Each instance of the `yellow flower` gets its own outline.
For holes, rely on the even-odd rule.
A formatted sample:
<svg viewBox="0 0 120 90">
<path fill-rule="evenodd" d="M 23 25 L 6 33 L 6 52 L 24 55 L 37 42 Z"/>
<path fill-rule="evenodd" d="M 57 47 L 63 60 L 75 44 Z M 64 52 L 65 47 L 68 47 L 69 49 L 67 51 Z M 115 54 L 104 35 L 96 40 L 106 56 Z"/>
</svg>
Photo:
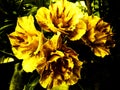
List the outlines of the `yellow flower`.
<svg viewBox="0 0 120 90">
<path fill-rule="evenodd" d="M 39 53 L 42 45 L 45 41 L 45 39 L 43 33 L 42 33 L 37 30 L 36 29 L 34 25 L 34 19 L 32 15 L 28 15 L 30 16 L 19 17 L 17 21 L 17 25 L 14 32 L 13 32 L 8 35 L 12 48 L 12 50 L 15 56 L 19 59 L 23 59 L 22 65 L 24 70 L 27 72 L 33 72 L 31 71 L 35 70 L 36 66 L 37 66 L 37 62 L 41 59 L 38 58 L 40 57 Z"/>
<path fill-rule="evenodd" d="M 43 58 L 39 63 L 37 67 L 37 70 L 40 75 L 40 83 L 42 87 L 49 89 L 56 87 L 63 84 L 69 85 L 73 85 L 73 84 L 77 83 L 77 81 L 81 78 L 80 73 L 82 65 L 82 62 L 78 59 L 78 55 L 75 51 L 70 48 L 69 48 L 63 44 L 62 43 L 60 35 L 60 33 L 57 33 L 57 35 L 55 35 L 48 41 L 43 45 L 43 48 L 41 52 L 42 55 L 40 55 L 44 57 Z"/>
<path fill-rule="evenodd" d="M 109 23 L 108 23 L 104 21 L 100 18 L 96 16 L 86 16 L 82 19 L 86 22 L 87 26 L 87 31 L 85 35 L 84 35 L 82 39 L 85 43 L 85 44 L 89 46 L 96 56 L 102 57 L 106 57 L 105 56 L 110 54 L 110 47 L 112 47 L 116 44 L 114 44 L 114 40 L 112 39 L 113 33 Z"/>
<path fill-rule="evenodd" d="M 86 24 L 81 20 L 80 20 L 83 16 L 83 14 L 80 9 L 76 6 L 77 5 L 73 3 L 66 0 L 59 0 L 61 1 L 56 1 L 56 3 L 50 5 L 49 8 L 43 7 L 39 8 L 36 15 L 35 16 L 38 23 L 41 27 L 43 29 L 48 32 L 52 32 L 51 31 L 55 33 L 59 31 L 60 32 L 63 34 L 68 35 L 71 41 L 72 40 L 77 40 L 79 39 L 85 34 L 86 30 Z"/>
</svg>

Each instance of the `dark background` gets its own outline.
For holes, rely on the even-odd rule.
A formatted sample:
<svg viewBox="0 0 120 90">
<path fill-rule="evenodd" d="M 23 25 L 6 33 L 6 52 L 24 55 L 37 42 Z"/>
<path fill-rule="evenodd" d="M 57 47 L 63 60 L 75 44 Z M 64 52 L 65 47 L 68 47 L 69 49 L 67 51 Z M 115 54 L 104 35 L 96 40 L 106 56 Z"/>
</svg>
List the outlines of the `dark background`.
<svg viewBox="0 0 120 90">
<path fill-rule="evenodd" d="M 104 20 L 110 23 L 113 27 L 113 31 L 115 34 L 114 38 L 116 43 L 116 44 L 115 48 L 111 49 L 111 55 L 106 57 L 103 59 L 97 59 L 100 61 L 93 63 L 91 63 L 89 62 L 85 64 L 83 69 L 82 70 L 82 79 L 78 81 L 78 83 L 72 86 L 70 86 L 70 90 L 82 90 L 82 87 L 85 90 L 120 90 L 119 80 L 120 74 L 119 76 L 120 70 L 119 71 L 120 61 L 120 12 L 120 2 L 119 4 L 118 0 L 99 0 L 102 1 L 102 5 L 100 9 L 100 13 L 101 17 L 104 17 Z M 9 85 L 14 69 L 14 63 L 7 63 L 5 64 L 0 64 L 0 90 L 8 90 Z M 15 15 L 12 16 L 12 14 L 8 15 L 4 15 L 0 9 L 0 19 L 1 21 L 5 18 L 7 17 L 8 18 L 14 17 L 16 20 L 17 15 L 13 16 Z M 10 8 L 14 9 L 16 8 L 11 8 L 16 6 L 11 6 L 11 5 L 7 3 L 4 3 L 5 5 L 1 4 L 3 5 L 0 4 L 0 7 L 6 7 L 6 9 L 8 12 Z M 103 2 L 106 1 L 107 3 L 107 4 Z M 1 1 L 3 2 L 3 0 L 0 0 L 1 3 Z M 0 24 L 4 24 L 5 23 L 0 23 Z M 8 0 L 4 0 L 4 2 L 6 1 Z M 109 10 L 107 9 L 108 7 L 109 9 Z M 38 89 L 37 87 L 36 90 Z M 8 48 L 7 46 L 6 48 Z M 41 88 L 40 90 L 42 90 Z"/>
</svg>

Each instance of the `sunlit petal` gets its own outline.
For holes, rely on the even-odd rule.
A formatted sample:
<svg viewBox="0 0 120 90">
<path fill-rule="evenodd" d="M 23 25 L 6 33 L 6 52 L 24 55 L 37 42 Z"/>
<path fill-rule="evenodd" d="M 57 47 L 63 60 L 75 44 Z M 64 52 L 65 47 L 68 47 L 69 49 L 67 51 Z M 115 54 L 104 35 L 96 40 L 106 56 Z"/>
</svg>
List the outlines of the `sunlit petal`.
<svg viewBox="0 0 120 90">
<path fill-rule="evenodd" d="M 54 2 L 56 3 L 51 3 L 49 6 L 49 8 L 42 7 L 41 6 L 38 10 L 35 16 L 38 23 L 40 27 L 44 30 L 48 32 L 53 32 L 55 33 L 59 31 L 60 33 L 61 31 L 61 34 L 69 36 L 70 40 L 76 40 L 80 39 L 85 32 L 86 30 L 85 25 L 84 25 L 80 22 L 82 21 L 79 19 L 83 17 L 83 13 L 82 13 L 80 8 L 78 8 L 76 4 L 68 1 L 66 0 L 61 0 L 59 1 Z M 79 25 L 77 24 L 81 24 L 83 25 Z"/>
<path fill-rule="evenodd" d="M 103 58 L 104 57 L 107 55 L 109 55 L 110 52 L 109 49 L 107 49 L 103 47 L 98 47 L 94 48 L 94 51 L 95 55 Z"/>
<path fill-rule="evenodd" d="M 57 47 L 56 50 L 47 48 L 47 47 L 46 45 L 46 49 L 43 51 L 45 55 L 42 56 L 46 56 L 44 58 L 45 61 L 43 62 L 39 62 L 38 67 L 37 65 L 37 70 L 40 75 L 41 79 L 40 77 L 40 83 L 44 88 L 51 89 L 59 86 L 63 84 L 64 82 L 68 87 L 68 85 L 72 85 L 76 83 L 77 83 L 77 82 L 81 77 L 80 73 L 82 66 L 83 62 L 81 62 L 78 58 L 78 54 L 72 49 L 64 45 L 61 45 L 61 47 Z M 58 43 L 60 42 L 56 42 L 54 43 Z M 52 40 L 54 39 L 52 38 L 51 38 Z M 55 46 L 52 44 L 51 44 L 51 45 Z M 44 45 L 43 48 L 45 48 Z"/>
<path fill-rule="evenodd" d="M 113 38 L 112 39 L 113 33 L 109 23 L 106 22 L 100 18 L 96 16 L 85 16 L 83 19 L 87 25 L 87 29 L 86 33 L 83 37 L 82 39 L 85 44 L 89 46 L 96 56 L 103 57 L 101 58 L 105 57 L 105 56 L 110 54 L 110 47 L 114 47 L 115 46 Z"/>
<path fill-rule="evenodd" d="M 28 16 L 20 17 L 18 18 L 16 27 L 14 32 L 10 33 L 8 36 L 9 39 L 11 44 L 12 50 L 15 56 L 19 59 L 23 60 L 22 64 L 23 68 L 24 71 L 29 72 L 33 72 L 31 71 L 35 70 L 36 67 L 38 62 L 39 62 L 41 56 L 40 52 L 42 48 L 43 44 L 44 43 L 46 42 L 46 38 L 44 37 L 43 33 L 37 30 L 36 29 L 34 25 L 34 20 L 32 15 L 30 15 Z"/>
<path fill-rule="evenodd" d="M 76 24 L 76 28 L 70 35 L 70 40 L 75 41 L 75 40 L 79 40 L 86 32 L 86 25 L 81 19 L 77 25 Z"/>
</svg>

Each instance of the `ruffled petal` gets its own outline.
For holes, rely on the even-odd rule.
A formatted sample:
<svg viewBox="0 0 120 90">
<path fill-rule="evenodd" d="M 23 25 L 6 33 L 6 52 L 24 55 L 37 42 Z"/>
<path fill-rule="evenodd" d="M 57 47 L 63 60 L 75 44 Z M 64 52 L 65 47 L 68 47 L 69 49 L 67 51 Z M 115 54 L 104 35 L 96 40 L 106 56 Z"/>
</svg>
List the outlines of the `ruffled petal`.
<svg viewBox="0 0 120 90">
<path fill-rule="evenodd" d="M 50 28 L 52 28 L 53 31 L 55 29 L 51 19 L 50 17 L 50 13 L 49 9 L 45 8 L 46 7 L 42 7 L 40 8 L 39 8 L 36 15 L 35 16 L 38 23 L 41 27 L 42 28 L 48 32 L 52 31 L 51 30 Z"/>
<path fill-rule="evenodd" d="M 70 40 L 75 41 L 75 40 L 79 40 L 86 32 L 86 28 L 87 28 L 85 23 L 81 20 L 80 20 L 76 27 L 76 28 L 72 33 L 71 31 L 69 38 L 70 36 Z"/>
<path fill-rule="evenodd" d="M 93 51 L 96 56 L 104 58 L 105 56 L 110 54 L 110 53 L 109 49 L 107 49 L 103 47 L 97 47 L 93 49 Z"/>
</svg>

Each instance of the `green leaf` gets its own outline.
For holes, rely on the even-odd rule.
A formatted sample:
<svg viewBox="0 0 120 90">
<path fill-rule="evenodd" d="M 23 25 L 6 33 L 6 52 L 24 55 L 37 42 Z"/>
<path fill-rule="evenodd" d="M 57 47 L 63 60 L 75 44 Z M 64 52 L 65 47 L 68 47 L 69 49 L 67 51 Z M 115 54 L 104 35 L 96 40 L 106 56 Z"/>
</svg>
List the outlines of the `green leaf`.
<svg viewBox="0 0 120 90">
<path fill-rule="evenodd" d="M 0 28 L 0 31 L 4 29 L 14 25 L 15 24 L 7 24 L 9 25 L 5 25 Z"/>
<path fill-rule="evenodd" d="M 38 7 L 32 4 L 24 4 L 24 9 L 25 7 L 24 11 L 27 12 L 27 15 L 34 14 L 37 12 Z"/>
<path fill-rule="evenodd" d="M 36 77 L 32 82 L 28 82 L 28 84 L 24 86 L 24 89 L 22 90 L 34 90 L 34 89 L 38 83 L 39 81 L 39 77 Z"/>
<path fill-rule="evenodd" d="M 23 75 L 24 71 L 21 67 L 20 69 L 21 65 L 21 63 L 16 63 L 14 68 L 14 72 L 10 82 L 9 90 L 22 90 L 23 86 L 24 86 L 23 83 Z"/>
<path fill-rule="evenodd" d="M 20 60 L 18 59 L 11 53 L 9 53 L 3 50 L 0 50 L 0 64 L 13 62 Z"/>
<path fill-rule="evenodd" d="M 14 25 L 15 24 L 7 24 L 9 25 L 5 25 L 1 27 L 0 28 L 0 35 L 3 31 L 3 30 Z"/>
<path fill-rule="evenodd" d="M 7 57 L 3 56 L 4 57 L 0 57 L 0 64 L 13 62 L 14 60 L 15 59 L 11 57 Z"/>
<path fill-rule="evenodd" d="M 34 89 L 39 82 L 39 78 L 40 78 L 39 74 L 35 71 L 34 71 L 31 76 L 30 76 L 27 84 L 25 86 L 24 84 L 24 89 L 22 90 L 34 90 Z"/>
</svg>

